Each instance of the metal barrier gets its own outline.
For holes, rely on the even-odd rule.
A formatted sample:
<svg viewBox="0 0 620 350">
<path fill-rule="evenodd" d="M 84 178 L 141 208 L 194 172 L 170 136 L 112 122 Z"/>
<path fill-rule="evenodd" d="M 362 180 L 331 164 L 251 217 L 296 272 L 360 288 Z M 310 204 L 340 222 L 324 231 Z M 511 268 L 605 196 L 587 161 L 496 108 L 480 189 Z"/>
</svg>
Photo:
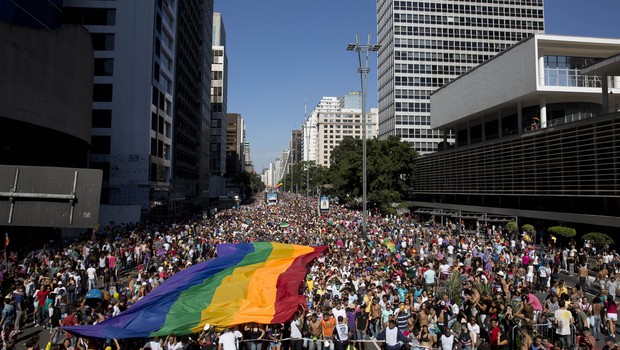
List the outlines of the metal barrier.
<svg viewBox="0 0 620 350">
<path fill-rule="evenodd" d="M 530 327 L 526 327 L 531 329 L 531 333 L 530 335 L 533 339 L 537 336 L 541 336 L 543 339 L 546 338 L 553 342 L 559 339 L 560 335 L 556 334 L 555 330 L 557 327 L 552 323 L 550 322 L 545 324 L 535 324 Z M 521 345 L 521 335 L 519 331 L 521 327 L 520 325 L 515 325 L 511 330 L 509 335 L 510 337 L 510 349 L 520 349 Z M 577 336 L 577 331 L 575 325 L 571 325 L 570 328 L 571 332 L 570 337 L 570 343 L 573 346 L 568 349 L 576 348 Z"/>
</svg>

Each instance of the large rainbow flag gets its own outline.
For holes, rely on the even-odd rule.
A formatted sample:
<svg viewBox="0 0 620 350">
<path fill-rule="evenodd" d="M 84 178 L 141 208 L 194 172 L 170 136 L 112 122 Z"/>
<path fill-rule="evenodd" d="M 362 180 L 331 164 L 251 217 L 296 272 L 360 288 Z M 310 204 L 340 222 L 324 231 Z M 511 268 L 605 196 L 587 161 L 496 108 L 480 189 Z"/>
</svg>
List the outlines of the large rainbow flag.
<svg viewBox="0 0 620 350">
<path fill-rule="evenodd" d="M 324 246 L 314 247 L 276 243 L 256 242 L 240 244 L 222 244 L 217 247 L 219 257 L 190 267 L 177 273 L 121 314 L 95 325 L 64 327 L 65 330 L 77 335 L 94 338 L 138 338 L 167 335 L 173 333 L 180 335 L 200 332 L 207 323 L 218 328 L 250 322 L 266 324 L 281 323 L 290 320 L 300 305 L 305 303 L 305 297 L 299 294 L 299 289 L 305 279 L 306 265 L 328 248 Z"/>
</svg>

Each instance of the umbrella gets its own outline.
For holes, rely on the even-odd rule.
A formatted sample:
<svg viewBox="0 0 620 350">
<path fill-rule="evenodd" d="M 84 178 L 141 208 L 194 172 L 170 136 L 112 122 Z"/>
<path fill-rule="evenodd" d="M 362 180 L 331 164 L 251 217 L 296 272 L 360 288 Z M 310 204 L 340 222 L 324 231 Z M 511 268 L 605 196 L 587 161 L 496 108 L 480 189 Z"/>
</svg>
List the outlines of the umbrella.
<svg viewBox="0 0 620 350">
<path fill-rule="evenodd" d="M 287 221 L 283 222 L 280 225 L 281 228 L 285 228 L 290 226 L 290 223 Z"/>
</svg>

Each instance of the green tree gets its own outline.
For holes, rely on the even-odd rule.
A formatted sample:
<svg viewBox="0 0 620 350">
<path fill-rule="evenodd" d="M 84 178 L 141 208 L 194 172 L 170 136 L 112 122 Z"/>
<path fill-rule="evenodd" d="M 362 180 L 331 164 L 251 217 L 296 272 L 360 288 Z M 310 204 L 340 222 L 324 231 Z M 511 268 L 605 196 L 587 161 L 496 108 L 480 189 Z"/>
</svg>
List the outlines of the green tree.
<svg viewBox="0 0 620 350">
<path fill-rule="evenodd" d="M 309 161 L 304 161 L 292 164 L 283 182 L 285 185 L 281 189 L 285 191 L 292 191 L 305 196 L 308 193 L 312 194 L 317 188 L 327 183 L 326 176 L 327 168 L 317 165 L 313 162 Z"/>
<path fill-rule="evenodd" d="M 611 237 L 606 234 L 597 232 L 591 232 L 586 234 L 581 238 L 584 240 L 590 241 L 594 246 L 600 247 L 606 244 L 612 245 L 616 243 L 615 242 Z"/>
<path fill-rule="evenodd" d="M 518 230 L 518 226 L 516 222 L 514 221 L 508 221 L 505 226 L 505 230 L 509 232 L 510 233 L 516 232 Z"/>
<path fill-rule="evenodd" d="M 522 230 L 526 232 L 531 235 L 534 233 L 535 233 L 535 227 L 529 224 L 526 224 L 522 226 Z"/>
<path fill-rule="evenodd" d="M 574 237 L 576 235 L 576 231 L 575 229 L 563 226 L 553 226 L 548 229 L 548 232 L 555 235 L 555 236 L 559 236 L 563 237 L 568 238 Z"/>
<path fill-rule="evenodd" d="M 367 141 L 367 195 L 368 207 L 379 207 L 387 211 L 391 203 L 400 201 L 407 192 L 411 191 L 413 184 L 413 161 L 418 153 L 407 143 L 403 142 L 397 137 L 391 137 L 386 140 L 371 139 Z M 332 193 L 350 203 L 359 203 L 362 195 L 362 140 L 346 137 L 332 152 L 329 173 L 329 179 L 333 186 Z"/>
<path fill-rule="evenodd" d="M 234 179 L 234 183 L 238 186 L 240 192 L 239 193 L 242 201 L 246 201 L 253 197 L 257 193 L 261 192 L 266 188 L 259 174 L 243 171 Z"/>
</svg>

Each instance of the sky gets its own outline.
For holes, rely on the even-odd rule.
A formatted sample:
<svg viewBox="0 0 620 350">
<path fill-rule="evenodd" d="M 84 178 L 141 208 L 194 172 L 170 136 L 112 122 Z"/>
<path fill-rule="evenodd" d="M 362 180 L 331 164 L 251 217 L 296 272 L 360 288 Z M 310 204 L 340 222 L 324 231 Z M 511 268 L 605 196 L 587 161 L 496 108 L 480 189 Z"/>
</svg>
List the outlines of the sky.
<svg viewBox="0 0 620 350">
<path fill-rule="evenodd" d="M 292 129 L 300 129 L 305 113 L 309 113 L 323 96 L 342 96 L 348 92 L 361 90 L 357 53 L 346 51 L 347 44 L 354 42 L 359 34 L 361 43 L 366 44 L 371 34 L 372 43 L 376 43 L 376 0 L 215 0 L 214 10 L 221 13 L 226 33 L 226 51 L 228 59 L 228 113 L 240 113 L 246 122 L 246 136 L 250 144 L 250 153 L 256 172 L 260 173 L 289 147 Z M 550 34 L 620 38 L 620 0 L 545 0 L 545 33 Z M 367 108 L 377 108 L 377 96 L 376 55 L 372 55 L 369 64 L 371 71 L 368 79 Z"/>
</svg>

